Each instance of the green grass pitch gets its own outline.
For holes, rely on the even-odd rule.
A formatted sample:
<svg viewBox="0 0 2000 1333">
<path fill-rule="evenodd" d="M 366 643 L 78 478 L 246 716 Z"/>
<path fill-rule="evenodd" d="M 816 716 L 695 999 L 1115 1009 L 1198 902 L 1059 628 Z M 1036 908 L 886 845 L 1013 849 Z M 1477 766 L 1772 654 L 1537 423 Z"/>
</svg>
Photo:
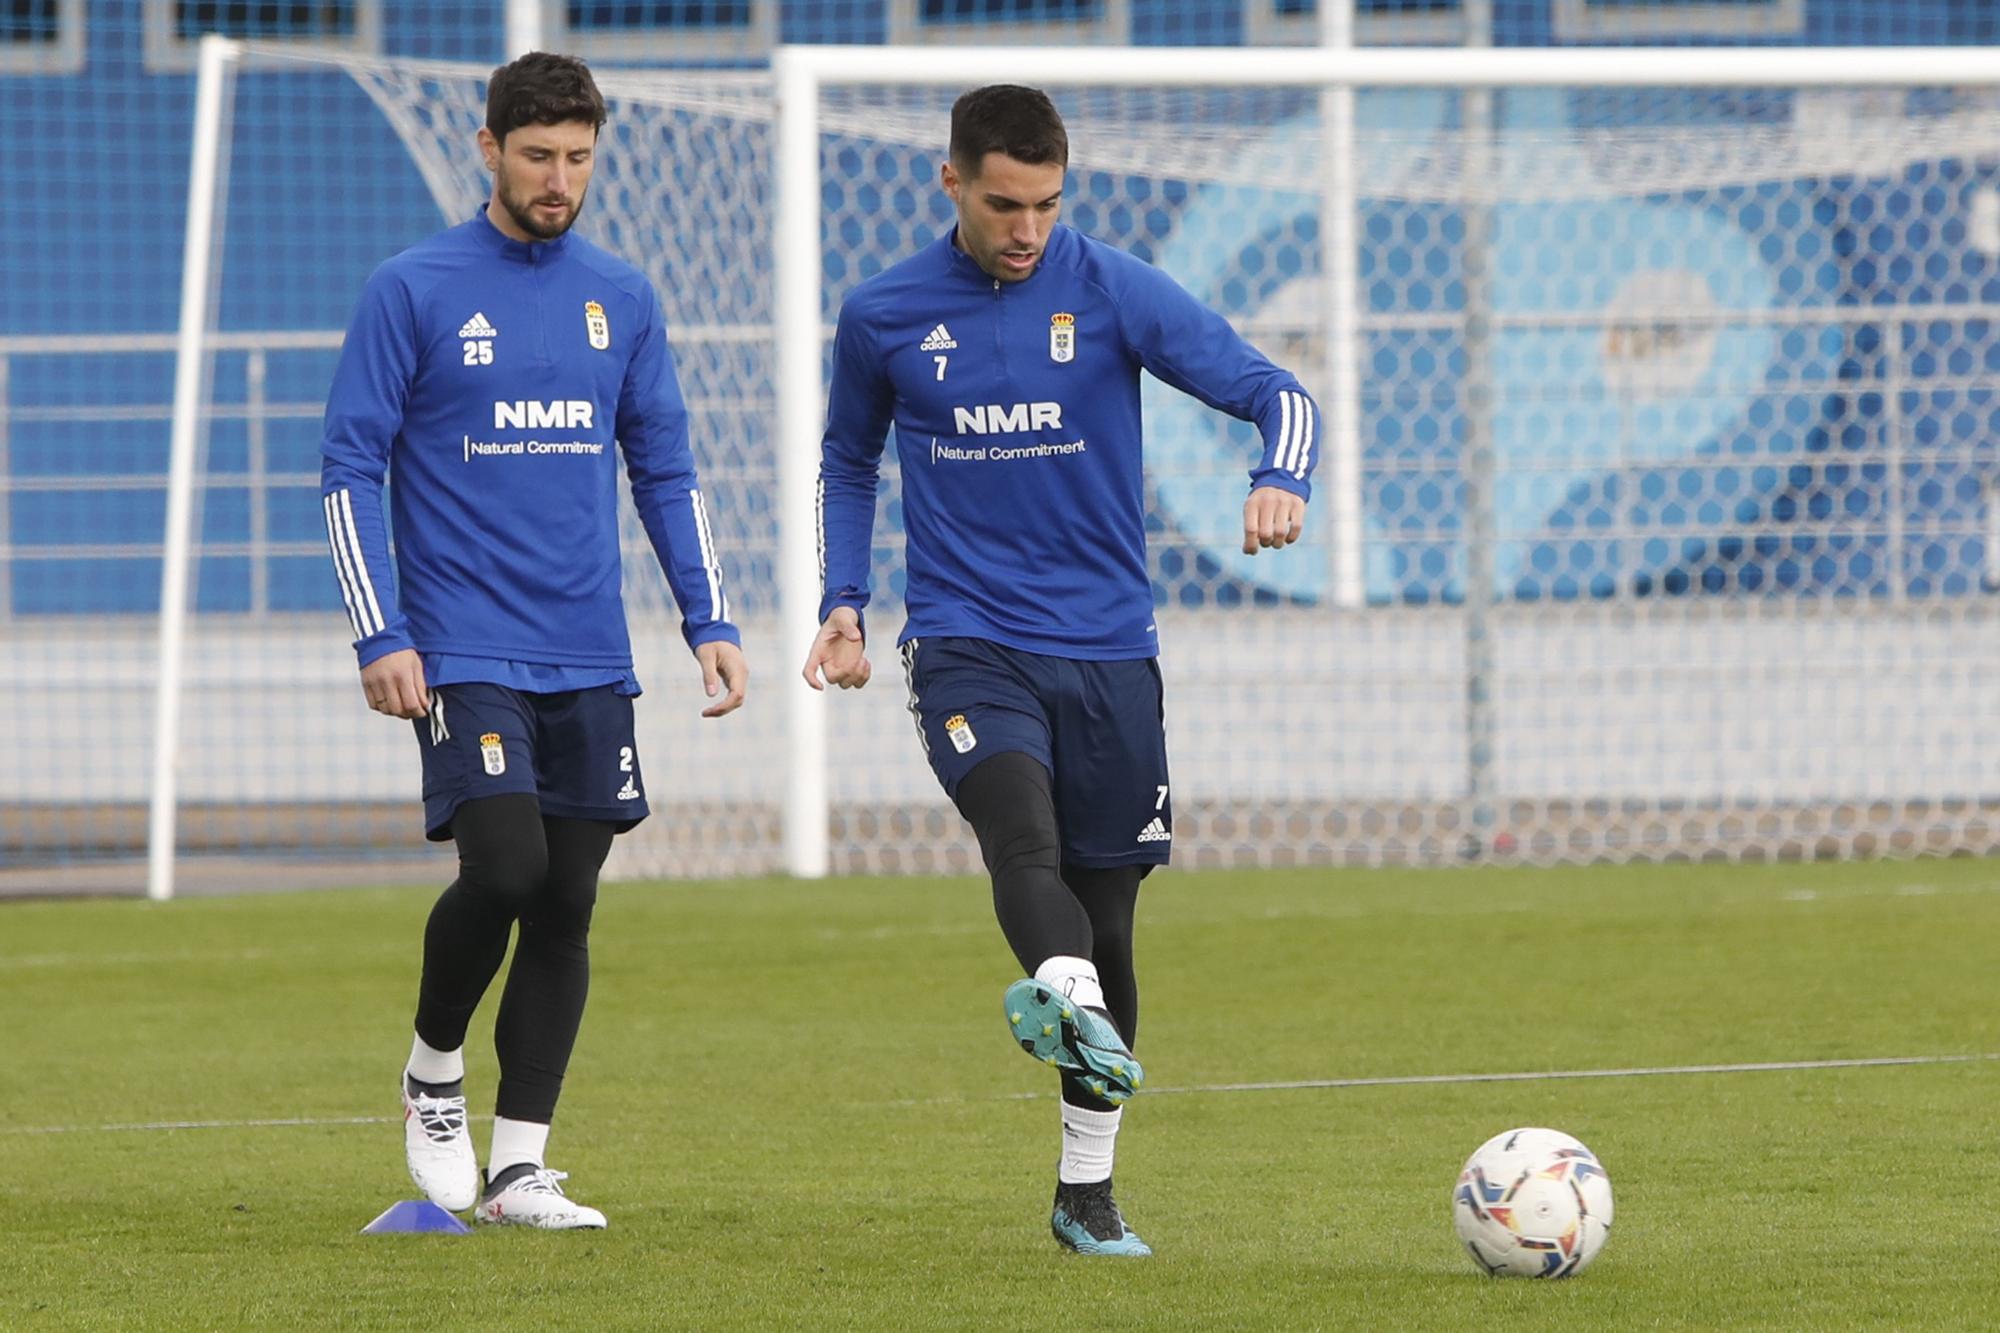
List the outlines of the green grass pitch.
<svg viewBox="0 0 2000 1333">
<path fill-rule="evenodd" d="M 998 998 L 1014 973 L 980 882 L 897 880 L 610 886 L 597 913 L 593 998 L 551 1147 L 575 1194 L 610 1214 L 606 1233 L 368 1237 L 358 1227 L 407 1196 L 392 1083 L 406 1050 L 419 932 L 435 888 L 173 902 L 45 902 L 0 906 L 0 1328 L 1473 1328 L 1971 1328 L 2000 1311 L 2000 1231 L 1993 1202 L 2000 1061 L 1606 1078 L 1223 1091 L 1219 1084 L 1996 1053 L 1994 943 L 2000 936 L 2000 866 L 1964 859 L 1864 864 L 1169 874 L 1148 883 L 1139 922 L 1148 1089 L 1128 1109 L 1116 1173 L 1127 1216 L 1159 1252 L 1153 1261 L 1082 1260 L 1058 1251 L 1046 1230 L 1057 1138 L 1052 1079 L 1008 1044 Z M 1565 1284 L 1491 1280 L 1475 1271 L 1452 1235 L 1448 1195 L 1463 1156 L 1490 1134 L 1516 1124 L 1549 1124 L 1583 1137 L 1610 1169 L 1618 1222 L 1597 1265 Z M 468 1046 L 474 1109 L 491 1110 L 490 998 Z M 105 1129 L 149 1122 L 226 1122 L 222 1128 Z"/>
</svg>

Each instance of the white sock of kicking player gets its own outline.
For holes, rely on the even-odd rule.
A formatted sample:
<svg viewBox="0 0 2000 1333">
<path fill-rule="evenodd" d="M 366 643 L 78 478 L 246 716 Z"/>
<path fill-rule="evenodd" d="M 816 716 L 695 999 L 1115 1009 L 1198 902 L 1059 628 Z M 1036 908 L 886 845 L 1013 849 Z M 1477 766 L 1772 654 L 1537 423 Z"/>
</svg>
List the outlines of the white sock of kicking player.
<svg viewBox="0 0 2000 1333">
<path fill-rule="evenodd" d="M 1105 1001 L 1097 969 L 1090 960 L 1078 957 L 1058 955 L 1044 960 L 1034 973 L 1034 979 L 1066 995 L 1075 1002 L 1089 1008 L 1105 1010 Z"/>
<path fill-rule="evenodd" d="M 1063 1143 L 1059 1166 L 1059 1180 L 1066 1184 L 1094 1183 L 1111 1179 L 1115 1144 L 1122 1117 L 1122 1108 L 1100 1111 L 1074 1106 L 1065 1101 L 1060 1103 Z"/>
<path fill-rule="evenodd" d="M 501 1173 L 510 1167 L 523 1164 L 543 1166 L 550 1125 L 496 1117 L 494 1122 L 488 1179 L 497 1179 Z"/>
<path fill-rule="evenodd" d="M 461 1081 L 464 1075 L 463 1048 L 446 1051 L 431 1047 L 419 1036 L 414 1038 L 412 1050 L 406 1068 L 409 1076 L 420 1082 L 428 1084 L 447 1084 Z"/>
</svg>

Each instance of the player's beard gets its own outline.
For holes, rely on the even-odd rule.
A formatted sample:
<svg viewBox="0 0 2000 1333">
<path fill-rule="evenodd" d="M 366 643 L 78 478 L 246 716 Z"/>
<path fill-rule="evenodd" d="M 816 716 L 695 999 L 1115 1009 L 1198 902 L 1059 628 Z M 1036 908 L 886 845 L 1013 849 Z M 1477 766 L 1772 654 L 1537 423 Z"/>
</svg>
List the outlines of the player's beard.
<svg viewBox="0 0 2000 1333">
<path fill-rule="evenodd" d="M 580 212 L 588 187 L 578 193 L 575 202 L 559 222 L 551 223 L 538 216 L 534 209 L 539 199 L 518 197 L 503 177 L 499 182 L 498 197 L 502 206 L 517 225 L 528 235 L 544 241 L 557 239 L 573 226 Z"/>
</svg>

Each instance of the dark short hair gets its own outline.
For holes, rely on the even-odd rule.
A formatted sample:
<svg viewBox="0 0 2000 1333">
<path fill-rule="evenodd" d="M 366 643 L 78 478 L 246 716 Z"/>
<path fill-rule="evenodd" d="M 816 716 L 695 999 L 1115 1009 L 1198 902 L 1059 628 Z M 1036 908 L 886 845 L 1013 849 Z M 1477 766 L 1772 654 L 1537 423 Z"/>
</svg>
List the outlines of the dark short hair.
<svg viewBox="0 0 2000 1333">
<path fill-rule="evenodd" d="M 961 174 L 974 177 L 987 154 L 995 151 L 1028 165 L 1067 164 L 1068 142 L 1063 122 L 1051 100 L 1040 90 L 1016 85 L 996 84 L 971 90 L 957 99 L 952 110 L 949 155 Z"/>
<path fill-rule="evenodd" d="M 539 51 L 526 54 L 494 70 L 488 85 L 486 126 L 501 142 L 512 131 L 530 124 L 553 125 L 582 120 L 600 130 L 607 118 L 606 104 L 586 64 L 574 57 Z"/>
</svg>

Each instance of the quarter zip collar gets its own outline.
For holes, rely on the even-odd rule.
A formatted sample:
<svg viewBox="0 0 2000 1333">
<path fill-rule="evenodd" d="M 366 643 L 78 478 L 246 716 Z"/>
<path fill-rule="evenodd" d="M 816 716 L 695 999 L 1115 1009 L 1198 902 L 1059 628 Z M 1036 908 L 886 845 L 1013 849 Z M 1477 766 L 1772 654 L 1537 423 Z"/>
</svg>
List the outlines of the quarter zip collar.
<svg viewBox="0 0 2000 1333">
<path fill-rule="evenodd" d="M 947 272 L 953 277 L 981 287 L 990 287 L 994 281 L 957 243 L 957 228 L 955 224 L 933 245 L 942 251 L 942 260 Z"/>
<path fill-rule="evenodd" d="M 493 223 L 487 212 L 488 205 L 482 205 L 473 219 L 474 232 L 488 249 L 503 258 L 530 265 L 546 265 L 561 257 L 568 247 L 574 228 L 551 240 L 528 242 L 517 241 L 500 231 Z"/>
</svg>

